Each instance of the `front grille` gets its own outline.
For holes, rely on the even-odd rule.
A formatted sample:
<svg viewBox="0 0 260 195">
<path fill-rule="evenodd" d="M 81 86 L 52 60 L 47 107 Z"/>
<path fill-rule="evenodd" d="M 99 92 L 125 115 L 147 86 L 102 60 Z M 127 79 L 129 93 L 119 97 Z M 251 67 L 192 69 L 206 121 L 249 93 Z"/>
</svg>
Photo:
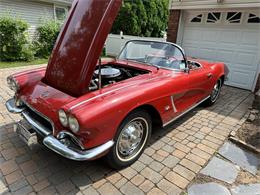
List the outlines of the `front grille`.
<svg viewBox="0 0 260 195">
<path fill-rule="evenodd" d="M 25 103 L 26 111 L 30 117 L 36 121 L 47 129 L 50 131 L 48 132 L 52 132 L 53 130 L 53 126 L 51 122 L 49 121 L 51 120 L 46 119 L 48 118 L 44 116 L 36 111 L 27 104 L 26 105 Z"/>
</svg>

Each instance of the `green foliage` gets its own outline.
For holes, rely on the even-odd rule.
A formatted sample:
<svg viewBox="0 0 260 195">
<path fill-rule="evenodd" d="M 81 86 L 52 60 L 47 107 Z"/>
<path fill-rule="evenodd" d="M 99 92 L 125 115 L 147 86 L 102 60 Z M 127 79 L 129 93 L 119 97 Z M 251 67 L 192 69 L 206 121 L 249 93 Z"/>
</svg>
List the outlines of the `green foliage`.
<svg viewBox="0 0 260 195">
<path fill-rule="evenodd" d="M 42 57 L 44 58 L 49 57 L 49 56 L 51 53 L 61 28 L 61 24 L 53 20 L 45 22 L 40 26 L 37 28 L 37 38 L 35 42 L 34 40 L 34 47 L 36 51 L 36 56 L 38 57 Z"/>
<path fill-rule="evenodd" d="M 112 28 L 112 33 L 119 34 L 121 30 L 127 35 L 159 37 L 163 36 L 162 32 L 167 29 L 167 25 L 169 12 L 168 8 L 169 0 L 125 0 L 120 11 L 118 16 Z"/>
<path fill-rule="evenodd" d="M 1 17 L 0 20 L 0 61 L 18 61 L 16 60 L 28 61 L 33 60 L 34 56 L 34 54 L 32 50 L 32 48 L 28 40 L 28 37 L 27 30 L 29 26 L 26 22 L 19 19 L 8 17 Z"/>
</svg>

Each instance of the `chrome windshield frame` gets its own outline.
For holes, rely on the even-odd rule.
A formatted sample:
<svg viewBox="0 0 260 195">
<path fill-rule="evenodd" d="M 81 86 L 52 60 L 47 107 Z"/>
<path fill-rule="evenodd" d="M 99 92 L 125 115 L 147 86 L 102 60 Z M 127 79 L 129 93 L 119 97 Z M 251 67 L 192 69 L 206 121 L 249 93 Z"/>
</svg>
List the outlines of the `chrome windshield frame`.
<svg viewBox="0 0 260 195">
<path fill-rule="evenodd" d="M 169 42 L 165 41 L 146 40 L 139 39 L 141 40 L 133 39 L 135 40 L 130 40 L 126 42 L 124 46 L 121 50 L 117 57 L 116 56 L 116 60 L 119 60 L 130 61 L 132 60 L 123 59 L 119 59 L 119 57 L 130 42 L 147 42 L 162 43 L 171 45 L 179 49 L 182 54 L 184 61 L 185 65 L 185 69 L 183 70 L 169 68 L 160 66 L 160 68 L 171 70 L 187 71 L 188 67 L 187 59 L 184 49 L 180 46 L 174 43 Z M 143 62 L 139 62 L 139 63 L 146 64 L 149 66 L 152 66 L 147 63 Z M 135 62 L 137 61 L 132 61 Z"/>
</svg>

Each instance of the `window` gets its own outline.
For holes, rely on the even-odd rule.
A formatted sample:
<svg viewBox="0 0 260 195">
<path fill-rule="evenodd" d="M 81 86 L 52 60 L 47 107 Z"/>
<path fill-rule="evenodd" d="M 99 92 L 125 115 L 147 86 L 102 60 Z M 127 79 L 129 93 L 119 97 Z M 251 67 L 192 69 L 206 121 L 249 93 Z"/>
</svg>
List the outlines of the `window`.
<svg viewBox="0 0 260 195">
<path fill-rule="evenodd" d="M 202 14 L 198 15 L 191 20 L 190 22 L 193 23 L 201 23 L 202 21 Z"/>
<path fill-rule="evenodd" d="M 254 14 L 249 13 L 251 14 L 249 14 L 248 23 L 260 23 L 260 17 L 258 17 Z"/>
<path fill-rule="evenodd" d="M 230 23 L 241 23 L 241 21 L 242 13 L 240 12 L 228 12 L 226 18 L 226 20 Z"/>
<path fill-rule="evenodd" d="M 67 8 L 61 7 L 59 7 L 55 6 L 55 15 L 56 19 L 60 21 L 64 21 L 67 15 Z"/>
<path fill-rule="evenodd" d="M 221 13 L 219 12 L 211 12 L 213 13 L 208 13 L 207 19 L 207 23 L 218 23 L 220 20 Z"/>
</svg>

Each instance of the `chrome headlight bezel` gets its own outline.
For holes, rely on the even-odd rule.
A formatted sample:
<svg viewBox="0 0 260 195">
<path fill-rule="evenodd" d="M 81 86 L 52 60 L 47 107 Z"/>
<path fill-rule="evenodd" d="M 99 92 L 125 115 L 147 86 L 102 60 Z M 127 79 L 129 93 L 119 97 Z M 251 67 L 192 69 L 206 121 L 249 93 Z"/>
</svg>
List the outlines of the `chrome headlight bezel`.
<svg viewBox="0 0 260 195">
<path fill-rule="evenodd" d="M 79 123 L 76 117 L 75 117 L 71 115 L 70 115 L 68 120 L 69 122 L 69 126 L 70 130 L 74 133 L 78 133 L 80 129 Z"/>
<path fill-rule="evenodd" d="M 15 102 L 15 106 L 18 107 L 23 107 L 24 105 L 24 103 L 20 98 L 16 97 Z"/>
<path fill-rule="evenodd" d="M 68 117 L 65 111 L 61 109 L 58 111 L 59 120 L 62 125 L 62 126 L 67 127 L 68 127 L 69 123 L 68 121 Z"/>
<path fill-rule="evenodd" d="M 16 92 L 18 91 L 20 87 L 17 81 L 14 77 L 10 76 L 8 78 L 7 76 L 7 81 L 8 87 L 12 90 Z"/>
</svg>

